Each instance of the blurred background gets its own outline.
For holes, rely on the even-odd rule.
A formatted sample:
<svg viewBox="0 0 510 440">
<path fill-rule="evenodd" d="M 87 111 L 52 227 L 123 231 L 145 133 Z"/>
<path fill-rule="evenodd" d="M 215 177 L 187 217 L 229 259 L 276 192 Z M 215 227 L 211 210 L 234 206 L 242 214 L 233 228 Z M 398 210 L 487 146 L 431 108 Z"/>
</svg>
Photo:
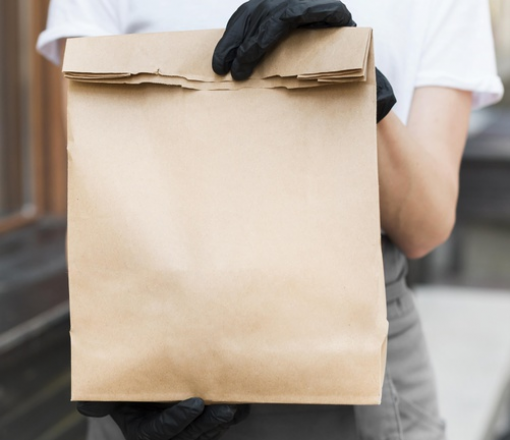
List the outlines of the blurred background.
<svg viewBox="0 0 510 440">
<path fill-rule="evenodd" d="M 65 257 L 66 166 L 65 125 L 62 114 L 61 77 L 60 70 L 41 58 L 34 50 L 36 38 L 45 25 L 48 0 L 0 0 L 0 440 L 84 440 L 86 423 L 70 403 L 69 326 L 68 290 Z M 510 92 L 503 102 L 494 107 L 473 113 L 469 137 L 462 165 L 457 225 L 449 241 L 425 258 L 410 263 L 409 282 L 416 288 L 439 385 L 441 406 L 447 421 L 451 440 L 510 440 Z M 490 0 L 500 75 L 510 91 L 510 0 Z"/>
</svg>

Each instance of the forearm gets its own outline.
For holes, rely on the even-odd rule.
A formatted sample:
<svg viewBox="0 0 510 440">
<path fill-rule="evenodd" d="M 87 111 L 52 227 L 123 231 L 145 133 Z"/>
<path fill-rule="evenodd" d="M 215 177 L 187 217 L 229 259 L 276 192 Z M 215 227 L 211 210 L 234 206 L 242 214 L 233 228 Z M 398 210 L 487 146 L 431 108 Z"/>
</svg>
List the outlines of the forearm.
<svg viewBox="0 0 510 440">
<path fill-rule="evenodd" d="M 441 112 L 434 112 L 434 106 L 425 106 L 427 98 L 418 97 L 420 110 L 413 113 L 407 127 L 391 112 L 378 126 L 379 174 L 381 210 L 381 226 L 410 259 L 422 257 L 447 239 L 455 223 L 455 215 L 458 192 L 458 172 L 469 119 L 470 94 L 466 92 L 452 91 L 460 96 L 454 95 L 452 102 L 440 103 Z M 452 98 L 447 90 L 446 95 L 448 101 Z"/>
<path fill-rule="evenodd" d="M 415 139 L 393 113 L 392 113 L 379 124 L 378 133 L 381 222 L 382 228 L 404 252 L 409 258 L 417 258 L 422 256 L 445 240 L 453 227 L 455 207 L 457 196 L 457 182 L 437 159 L 421 146 L 419 141 Z"/>
</svg>

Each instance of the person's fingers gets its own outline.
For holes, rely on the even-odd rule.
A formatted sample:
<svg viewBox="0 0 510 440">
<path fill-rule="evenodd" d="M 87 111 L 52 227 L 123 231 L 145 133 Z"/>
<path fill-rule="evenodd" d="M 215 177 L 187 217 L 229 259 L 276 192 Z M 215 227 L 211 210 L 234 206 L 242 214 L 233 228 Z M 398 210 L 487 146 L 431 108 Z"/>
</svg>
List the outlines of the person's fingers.
<svg viewBox="0 0 510 440">
<path fill-rule="evenodd" d="M 223 426 L 228 424 L 233 420 L 237 410 L 236 405 L 211 405 L 206 407 L 202 414 L 198 418 L 176 437 L 172 440 L 196 440 L 212 430 L 216 430 Z"/>
<path fill-rule="evenodd" d="M 356 25 L 352 19 L 351 13 L 343 3 L 337 0 L 322 3 L 310 2 L 293 2 L 286 8 L 281 17 L 281 20 L 291 23 L 295 26 L 332 27 L 353 26 Z"/>
<path fill-rule="evenodd" d="M 279 42 L 290 32 L 291 28 L 289 24 L 284 22 L 279 19 L 279 14 L 276 14 L 261 23 L 250 36 L 246 38 L 242 45 L 238 48 L 236 56 L 232 64 L 231 69 L 232 77 L 236 80 L 243 80 L 248 78 L 264 56 Z"/>
<path fill-rule="evenodd" d="M 314 27 L 355 26 L 350 13 L 345 5 L 340 0 L 326 0 L 322 2 L 307 0 L 289 2 L 281 0 L 252 0 L 241 5 L 228 22 L 226 30 L 215 49 L 212 62 L 213 69 L 217 74 L 224 75 L 230 71 L 234 80 L 243 80 L 248 78 L 265 55 L 293 29 L 297 27 Z"/>
<path fill-rule="evenodd" d="M 242 405 L 237 405 L 237 409 L 236 411 L 233 419 L 231 425 L 235 425 L 243 421 L 249 416 L 251 408 L 251 405 L 247 404 L 240 404 Z"/>
<path fill-rule="evenodd" d="M 225 75 L 230 71 L 232 63 L 236 55 L 238 47 L 241 45 L 244 38 L 248 19 L 250 15 L 249 13 L 247 3 L 245 3 L 238 8 L 228 21 L 225 32 L 217 44 L 213 54 L 212 65 L 214 72 L 220 75 Z"/>
<path fill-rule="evenodd" d="M 108 415 L 118 406 L 118 402 L 90 402 L 78 401 L 76 407 L 78 411 L 83 415 L 89 417 L 103 417 Z"/>
<path fill-rule="evenodd" d="M 204 403 L 202 399 L 197 398 L 193 398 L 181 402 L 139 422 L 138 427 L 139 439 L 163 440 L 167 440 L 176 436 L 183 431 L 196 419 L 200 416 L 204 409 Z"/>
</svg>

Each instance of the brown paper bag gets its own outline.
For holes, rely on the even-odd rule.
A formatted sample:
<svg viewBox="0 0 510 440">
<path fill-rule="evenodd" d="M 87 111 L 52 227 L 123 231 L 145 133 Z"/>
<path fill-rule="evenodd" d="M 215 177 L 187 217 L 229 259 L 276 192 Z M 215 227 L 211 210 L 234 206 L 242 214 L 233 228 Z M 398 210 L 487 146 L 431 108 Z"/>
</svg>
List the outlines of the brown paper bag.
<svg viewBox="0 0 510 440">
<path fill-rule="evenodd" d="M 69 264 L 72 330 L 72 399 L 79 400 L 171 401 L 199 396 L 210 402 L 248 402 L 354 404 L 374 404 L 380 400 L 385 362 L 387 325 L 380 240 L 375 113 L 375 82 L 370 28 L 297 31 L 268 57 L 249 81 L 239 82 L 213 74 L 209 63 L 221 30 L 76 39 L 69 40 L 63 69 L 69 80 Z"/>
</svg>

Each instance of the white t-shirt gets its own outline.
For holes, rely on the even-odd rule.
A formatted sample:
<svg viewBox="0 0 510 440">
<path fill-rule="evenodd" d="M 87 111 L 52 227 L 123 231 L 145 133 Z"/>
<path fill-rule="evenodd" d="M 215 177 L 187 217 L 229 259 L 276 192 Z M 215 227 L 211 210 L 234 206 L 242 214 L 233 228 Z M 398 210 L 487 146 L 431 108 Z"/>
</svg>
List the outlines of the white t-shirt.
<svg viewBox="0 0 510 440">
<path fill-rule="evenodd" d="M 376 65 L 388 78 L 393 87 L 398 101 L 394 110 L 403 122 L 407 121 L 414 89 L 423 86 L 441 86 L 474 91 L 473 108 L 479 108 L 490 105 L 500 100 L 503 94 L 503 86 L 497 74 L 488 0 L 344 0 L 358 26 L 366 26 L 374 28 Z M 47 29 L 40 35 L 37 45 L 40 52 L 53 62 L 60 63 L 57 40 L 68 37 L 91 36 L 215 28 L 223 28 L 232 14 L 245 0 L 51 0 Z"/>
</svg>

